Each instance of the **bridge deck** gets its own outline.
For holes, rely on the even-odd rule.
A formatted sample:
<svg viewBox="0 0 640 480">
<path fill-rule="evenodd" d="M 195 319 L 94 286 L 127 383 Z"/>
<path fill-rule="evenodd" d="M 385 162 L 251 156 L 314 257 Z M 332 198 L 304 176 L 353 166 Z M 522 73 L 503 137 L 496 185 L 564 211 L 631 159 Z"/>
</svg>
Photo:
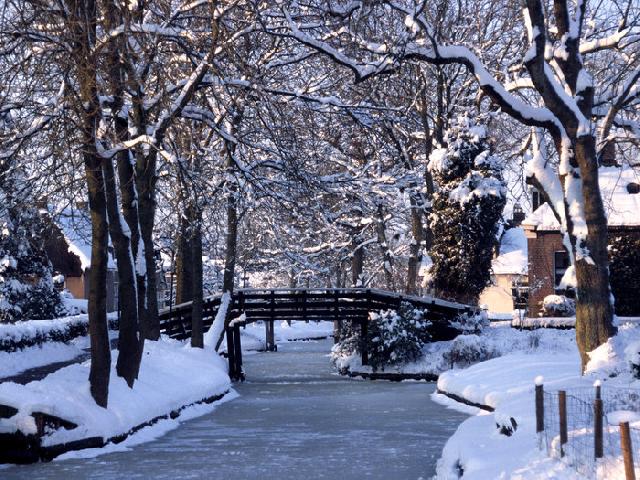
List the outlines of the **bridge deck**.
<svg viewBox="0 0 640 480">
<path fill-rule="evenodd" d="M 449 324 L 461 314 L 473 312 L 475 307 L 430 297 L 421 297 L 406 295 L 375 289 L 349 288 L 308 289 L 304 288 L 292 289 L 239 289 L 233 293 L 225 319 L 225 331 L 227 338 L 230 374 L 235 379 L 242 378 L 240 338 L 239 326 L 261 320 L 267 324 L 267 341 L 269 345 L 269 336 L 273 337 L 273 322 L 279 320 L 350 321 L 360 324 L 361 334 L 365 337 L 370 312 L 398 308 L 405 301 L 414 307 L 425 311 L 427 317 L 432 323 L 431 332 L 434 338 L 443 339 L 452 338 L 460 332 Z M 176 339 L 183 340 L 189 338 L 191 333 L 191 301 L 160 311 L 160 324 L 162 333 Z M 203 323 L 206 330 L 211 326 L 221 305 L 221 295 L 214 295 L 206 298 L 203 303 Z M 367 353 L 362 351 L 363 364 L 367 364 Z"/>
</svg>

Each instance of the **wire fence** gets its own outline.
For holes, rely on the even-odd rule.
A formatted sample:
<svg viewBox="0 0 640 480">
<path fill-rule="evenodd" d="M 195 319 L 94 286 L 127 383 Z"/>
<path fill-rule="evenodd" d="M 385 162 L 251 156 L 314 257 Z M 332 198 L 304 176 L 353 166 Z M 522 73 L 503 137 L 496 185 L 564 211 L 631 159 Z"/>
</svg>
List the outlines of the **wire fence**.
<svg viewBox="0 0 640 480">
<path fill-rule="evenodd" d="M 536 401 L 536 414 L 543 417 L 543 423 L 538 423 L 540 445 L 551 456 L 561 459 L 586 478 L 599 479 L 640 479 L 640 390 L 618 387 L 609 387 L 579 388 L 563 391 L 545 392 L 542 386 L 538 386 L 542 393 Z M 628 433 L 620 431 L 628 426 Z"/>
</svg>

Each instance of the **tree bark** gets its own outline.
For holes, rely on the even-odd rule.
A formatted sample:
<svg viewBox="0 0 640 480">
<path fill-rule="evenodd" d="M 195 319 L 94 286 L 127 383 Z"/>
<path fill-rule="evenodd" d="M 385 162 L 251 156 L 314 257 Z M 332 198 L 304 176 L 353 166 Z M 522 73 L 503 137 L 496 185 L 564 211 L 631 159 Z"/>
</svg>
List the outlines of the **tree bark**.
<svg viewBox="0 0 640 480">
<path fill-rule="evenodd" d="M 142 240 L 146 279 L 146 288 L 144 294 L 144 311 L 145 315 L 142 322 L 148 330 L 149 339 L 158 339 L 160 335 L 157 298 L 155 246 L 153 240 L 153 232 L 155 220 L 155 212 L 156 206 L 155 202 L 156 166 L 156 151 L 151 151 L 148 156 L 142 156 L 142 162 L 138 161 L 136 165 L 136 182 L 138 191 L 140 230 Z"/>
<path fill-rule="evenodd" d="M 193 267 L 192 286 L 193 297 L 192 306 L 192 324 L 191 347 L 204 348 L 203 331 L 203 282 L 202 243 L 202 212 L 197 206 L 193 207 L 192 236 L 191 242 L 192 246 L 191 254 Z"/>
<path fill-rule="evenodd" d="M 100 119 L 100 108 L 97 90 L 97 63 L 93 53 L 96 36 L 97 13 L 95 1 L 91 0 L 76 2 L 69 0 L 65 3 L 68 11 L 68 27 L 72 41 L 72 56 L 80 93 L 81 104 L 77 108 L 81 121 L 82 153 L 87 184 L 92 231 L 91 266 L 89 272 L 89 290 L 88 307 L 91 350 L 91 363 L 89 377 L 91 395 L 99 406 L 107 408 L 108 398 L 111 358 L 106 311 L 106 285 L 108 262 L 108 225 L 101 159 L 97 150 L 97 130 Z"/>
<path fill-rule="evenodd" d="M 131 388 L 138 376 L 142 353 L 144 337 L 139 335 L 139 307 L 138 303 L 134 245 L 132 241 L 132 231 L 137 231 L 138 225 L 137 210 L 134 206 L 135 198 L 133 170 L 130 160 L 129 150 L 121 150 L 116 154 L 123 211 L 127 213 L 129 221 L 121 216 L 118 201 L 118 183 L 115 170 L 111 159 L 104 159 L 102 163 L 110 233 L 118 266 L 118 294 L 120 315 L 119 320 L 118 357 L 116 365 L 117 374 L 125 379 Z M 123 143 L 129 136 L 127 114 L 123 111 L 125 90 L 126 74 L 121 60 L 121 55 L 126 55 L 126 43 L 120 38 L 108 43 L 106 57 L 109 84 L 113 98 L 112 115 L 117 140 Z M 124 22 L 120 9 L 107 9 L 105 13 L 106 28 L 111 29 Z"/>
<path fill-rule="evenodd" d="M 193 257 L 192 226 L 190 219 L 189 206 L 184 211 L 180 221 L 180 229 L 177 241 L 176 268 L 176 304 L 188 302 L 193 300 L 194 272 L 192 258 Z"/>
<path fill-rule="evenodd" d="M 391 254 L 386 236 L 386 230 L 383 205 L 380 203 L 377 208 L 377 220 L 376 227 L 378 243 L 380 247 L 383 258 L 383 266 L 386 288 L 391 291 L 395 291 L 395 287 L 393 277 L 393 258 Z"/>
<path fill-rule="evenodd" d="M 225 249 L 225 260 L 223 280 L 223 292 L 233 292 L 235 271 L 237 243 L 237 236 L 238 220 L 236 202 L 236 189 L 234 188 L 228 193 L 227 204 L 227 225 Z"/>
<path fill-rule="evenodd" d="M 89 378 L 91 394 L 98 405 L 106 408 L 108 403 L 108 396 L 111 360 L 111 355 L 106 312 L 106 286 L 108 262 L 108 226 L 105 195 L 103 187 L 104 181 L 100 165 L 100 159 L 95 149 L 95 136 L 93 139 L 85 138 L 84 143 L 84 154 L 85 172 L 89 195 L 89 205 L 91 217 L 92 233 L 91 266 L 89 272 L 89 290 L 88 303 L 89 329 L 91 349 L 91 362 Z"/>
<path fill-rule="evenodd" d="M 423 242 L 424 230 L 422 219 L 422 212 L 417 203 L 417 200 L 413 194 L 410 198 L 411 209 L 410 211 L 411 217 L 412 234 L 413 238 L 409 248 L 409 254 L 407 276 L 406 293 L 411 294 L 418 294 L 417 283 L 418 271 L 422 259 L 421 250 Z"/>
<path fill-rule="evenodd" d="M 109 220 L 109 230 L 113 245 L 117 262 L 119 283 L 118 292 L 120 315 L 118 346 L 118 357 L 116 365 L 116 371 L 119 376 L 125 379 L 128 385 L 132 387 L 138 375 L 140 365 L 142 344 L 139 337 L 138 312 L 136 276 L 131 248 L 130 239 L 123 226 L 118 203 L 117 190 L 114 167 L 111 160 L 104 159 L 103 168 L 106 202 L 106 208 Z M 123 153 L 128 156 L 128 151 Z"/>
<path fill-rule="evenodd" d="M 608 257 L 607 247 L 608 243 L 607 221 L 599 188 L 597 156 L 594 137 L 590 135 L 577 138 L 575 154 L 581 172 L 585 214 L 588 230 L 586 245 L 592 262 L 582 259 L 577 259 L 575 265 L 577 285 L 576 312 L 576 338 L 581 356 L 583 371 L 589 360 L 588 354 L 606 341 L 617 332 L 612 322 L 613 310 L 609 280 Z"/>
<path fill-rule="evenodd" d="M 361 240 L 357 234 L 352 237 L 352 248 L 351 265 L 352 283 L 352 287 L 359 287 L 363 286 L 362 275 L 363 275 L 364 255 L 364 248 L 360 246 Z"/>
</svg>

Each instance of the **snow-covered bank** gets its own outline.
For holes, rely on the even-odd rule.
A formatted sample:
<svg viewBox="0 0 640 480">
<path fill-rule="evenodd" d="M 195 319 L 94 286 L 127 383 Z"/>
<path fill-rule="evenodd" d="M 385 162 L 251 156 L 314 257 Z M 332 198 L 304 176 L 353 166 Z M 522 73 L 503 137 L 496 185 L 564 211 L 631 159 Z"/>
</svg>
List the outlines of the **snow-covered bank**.
<svg viewBox="0 0 640 480">
<path fill-rule="evenodd" d="M 475 364 L 463 370 L 452 370 L 441 375 L 438 381 L 438 389 L 462 398 L 470 402 L 496 408 L 494 413 L 481 412 L 462 423 L 447 443 L 438 464 L 438 479 L 492 479 L 501 478 L 528 479 L 551 478 L 573 479 L 582 478 L 568 463 L 569 459 L 562 460 L 548 457 L 546 450 L 540 450 L 535 430 L 534 391 L 534 378 L 543 375 L 545 391 L 570 390 L 580 388 L 590 389 L 597 378 L 603 382 L 603 389 L 614 387 L 639 388 L 640 382 L 631 375 L 628 362 L 640 348 L 638 344 L 638 328 L 630 324 L 621 326 L 619 335 L 593 352 L 587 374 L 580 376 L 580 357 L 573 343 L 568 348 L 564 338 L 568 332 L 549 330 L 547 335 L 557 336 L 558 342 L 540 343 L 538 348 L 527 351 L 516 351 Z M 620 461 L 608 459 L 609 472 L 614 471 Z M 640 445 L 634 445 L 635 455 L 640 455 Z M 505 429 L 513 431 L 510 437 L 504 434 Z"/>
<path fill-rule="evenodd" d="M 146 342 L 139 377 L 132 390 L 115 372 L 115 361 L 117 352 L 113 351 L 113 361 L 109 389 L 109 403 L 106 409 L 96 406 L 88 390 L 89 362 L 69 366 L 59 370 L 41 380 L 22 385 L 11 382 L 0 383 L 0 404 L 18 410 L 11 418 L 0 418 L 0 434 L 11 434 L 17 432 L 37 438 L 42 447 L 48 448 L 86 439 L 97 439 L 97 447 L 110 439 L 123 438 L 147 423 L 152 423 L 161 418 L 176 418 L 184 407 L 221 397 L 230 390 L 230 380 L 226 373 L 226 362 L 210 349 L 194 349 L 179 342 L 164 338 L 157 342 Z M 36 423 L 33 413 L 59 418 L 71 423 L 59 428 L 44 428 Z"/>
<path fill-rule="evenodd" d="M 529 329 L 548 328 L 555 328 L 566 329 L 575 328 L 575 324 L 576 320 L 575 316 L 571 317 L 537 317 L 535 318 L 525 317 L 521 319 L 516 316 L 514 316 L 511 322 L 512 327 Z M 630 324 L 640 324 L 640 317 L 617 317 L 617 321 L 619 325 Z"/>
<path fill-rule="evenodd" d="M 0 351 L 0 379 L 18 374 L 27 370 L 59 362 L 69 361 L 83 354 L 84 350 L 76 343 L 47 342 L 43 344 L 27 348 L 14 352 L 4 352 Z"/>
<path fill-rule="evenodd" d="M 49 320 L 34 320 L 24 321 L 8 324 L 0 324 L 0 352 L 12 352 L 50 342 L 68 342 L 78 337 L 88 335 L 88 314 L 82 314 Z M 117 313 L 113 312 L 107 315 L 110 328 L 117 328 Z"/>
<path fill-rule="evenodd" d="M 481 334 L 459 335 L 455 340 L 427 343 L 423 349 L 421 358 L 414 362 L 385 367 L 384 373 L 402 376 L 419 375 L 437 377 L 442 373 L 455 368 L 463 368 L 473 364 L 514 352 L 522 352 L 533 353 L 537 351 L 573 352 L 575 333 L 570 331 L 546 330 L 522 331 L 511 328 L 508 323 L 495 323 L 483 330 Z M 371 366 L 363 366 L 359 354 L 344 355 L 335 348 L 332 354 L 332 360 L 339 370 L 356 374 L 372 374 Z"/>
</svg>

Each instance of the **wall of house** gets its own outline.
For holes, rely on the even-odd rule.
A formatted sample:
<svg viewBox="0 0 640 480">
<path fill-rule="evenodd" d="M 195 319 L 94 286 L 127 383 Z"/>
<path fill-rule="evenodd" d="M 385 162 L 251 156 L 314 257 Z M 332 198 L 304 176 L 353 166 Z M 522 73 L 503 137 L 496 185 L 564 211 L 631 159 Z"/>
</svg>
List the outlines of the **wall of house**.
<svg viewBox="0 0 640 480">
<path fill-rule="evenodd" d="M 480 296 L 479 301 L 479 305 L 486 305 L 490 312 L 499 313 L 511 313 L 514 308 L 512 293 L 512 289 L 513 275 L 507 274 L 502 274 L 500 275 L 493 275 L 492 280 L 493 284 L 485 289 Z"/>
<path fill-rule="evenodd" d="M 65 288 L 77 299 L 81 299 L 85 298 L 85 290 L 83 277 L 75 277 L 66 276 L 65 279 Z"/>
<path fill-rule="evenodd" d="M 107 312 L 113 312 L 118 310 L 118 293 L 117 295 L 118 281 L 117 270 L 111 269 L 107 271 L 106 293 L 105 291 L 106 299 L 106 304 Z M 88 298 L 89 292 L 89 269 L 86 268 L 82 278 L 83 290 L 83 296 L 78 298 Z"/>
<path fill-rule="evenodd" d="M 554 252 L 564 250 L 562 235 L 558 232 L 540 232 L 528 233 L 529 283 L 529 310 L 528 315 L 531 317 L 537 317 L 541 311 L 541 304 L 544 298 L 555 293 L 554 282 Z"/>
</svg>

